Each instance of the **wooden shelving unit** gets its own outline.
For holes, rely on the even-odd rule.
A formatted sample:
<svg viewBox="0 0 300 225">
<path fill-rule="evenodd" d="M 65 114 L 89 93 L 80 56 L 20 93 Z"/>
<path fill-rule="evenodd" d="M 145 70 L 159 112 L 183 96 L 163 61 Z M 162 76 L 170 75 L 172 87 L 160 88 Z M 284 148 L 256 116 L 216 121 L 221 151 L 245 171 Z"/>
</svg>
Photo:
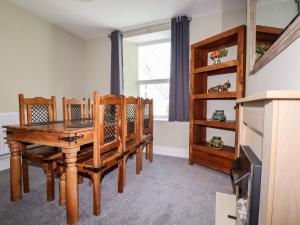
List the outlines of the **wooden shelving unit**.
<svg viewBox="0 0 300 225">
<path fill-rule="evenodd" d="M 209 120 L 207 114 L 207 102 L 215 99 L 227 101 L 244 97 L 245 64 L 246 26 L 240 26 L 199 42 L 192 45 L 191 50 L 191 63 L 190 86 L 190 133 L 189 164 L 197 163 L 222 172 L 229 174 L 231 173 L 231 164 L 236 155 L 238 119 L 238 113 L 236 108 L 235 121 L 227 121 L 223 122 Z M 207 93 L 208 88 L 207 84 L 208 76 L 221 75 L 231 73 L 236 73 L 236 90 L 231 92 L 223 93 Z M 210 148 L 207 140 L 206 131 L 207 127 L 235 131 L 235 146 L 228 146 L 225 144 L 221 150 Z M 223 47 L 227 48 L 233 46 L 237 46 L 237 58 L 233 60 L 229 60 L 215 65 L 208 65 L 208 54 L 213 51 Z"/>
<path fill-rule="evenodd" d="M 235 121 L 227 121 L 223 122 L 221 121 L 205 120 L 194 120 L 194 124 L 196 125 L 200 125 L 208 127 L 218 128 L 222 129 L 235 130 L 235 125 L 236 125 Z"/>
<path fill-rule="evenodd" d="M 215 93 L 199 94 L 194 94 L 193 97 L 195 99 L 236 99 L 236 92 L 229 92 L 225 93 Z"/>
<path fill-rule="evenodd" d="M 256 28 L 256 42 L 261 42 L 272 45 L 278 38 L 280 36 L 284 29 L 280 28 L 265 26 L 257 25 Z"/>
<path fill-rule="evenodd" d="M 265 26 L 257 25 L 256 28 L 256 43 L 260 43 L 258 42 L 264 43 L 271 46 L 279 37 L 285 29 L 280 28 Z M 262 56 L 260 56 L 256 59 L 258 59 Z"/>
</svg>

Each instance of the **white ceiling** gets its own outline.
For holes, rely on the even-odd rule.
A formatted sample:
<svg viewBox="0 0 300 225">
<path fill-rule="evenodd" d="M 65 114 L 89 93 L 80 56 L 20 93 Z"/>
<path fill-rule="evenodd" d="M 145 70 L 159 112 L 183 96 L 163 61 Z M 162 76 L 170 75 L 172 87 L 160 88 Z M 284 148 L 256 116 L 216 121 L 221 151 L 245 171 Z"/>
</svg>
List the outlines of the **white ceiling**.
<svg viewBox="0 0 300 225">
<path fill-rule="evenodd" d="M 150 24 L 164 22 L 175 16 L 181 15 L 196 16 L 234 9 L 244 8 L 246 4 L 246 0 L 8 0 L 8 1 L 28 10 L 34 14 L 71 32 L 84 39 L 88 39 L 102 36 L 111 32 L 112 30 L 117 29 L 124 31 Z"/>
</svg>

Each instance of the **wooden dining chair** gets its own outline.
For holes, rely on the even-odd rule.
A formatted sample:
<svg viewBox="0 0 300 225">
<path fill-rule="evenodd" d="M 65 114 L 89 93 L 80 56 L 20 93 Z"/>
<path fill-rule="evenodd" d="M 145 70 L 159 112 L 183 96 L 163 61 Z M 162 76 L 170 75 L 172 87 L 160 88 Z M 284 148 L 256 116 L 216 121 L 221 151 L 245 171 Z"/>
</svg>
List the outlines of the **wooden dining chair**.
<svg viewBox="0 0 300 225">
<path fill-rule="evenodd" d="M 62 156 L 62 152 L 57 148 L 47 146 L 37 145 L 32 145 L 29 143 L 21 143 L 22 153 L 22 166 L 23 188 L 25 193 L 29 192 L 29 188 L 28 161 L 42 166 L 47 177 L 47 201 L 52 201 L 55 197 L 54 185 L 55 171 L 57 166 L 56 161 L 58 158 Z M 37 125 L 45 123 L 56 120 L 56 100 L 54 96 L 49 99 L 44 98 L 40 97 L 30 98 L 24 98 L 24 94 L 19 94 L 19 110 L 20 126 Z"/>
<path fill-rule="evenodd" d="M 140 131 L 140 149 L 142 155 L 142 153 L 144 148 L 146 147 L 146 159 L 148 159 L 151 163 L 153 160 L 153 100 L 151 99 L 141 99 L 140 102 L 140 122 L 141 126 Z M 142 170 L 142 160 L 141 158 L 140 166 L 140 170 Z"/>
<path fill-rule="evenodd" d="M 98 92 L 94 92 L 94 99 L 93 109 L 94 113 L 94 140 L 92 148 L 92 152 L 80 156 L 76 163 L 77 168 L 80 175 L 90 178 L 92 182 L 93 192 L 93 214 L 97 216 L 101 212 L 100 206 L 101 178 L 104 174 L 106 172 L 116 166 L 118 167 L 118 192 L 123 193 L 125 174 L 124 148 L 125 144 L 124 125 L 124 118 L 125 114 L 124 107 L 124 96 L 119 96 L 119 97 L 111 95 L 105 96 L 100 96 Z M 64 180 L 59 182 L 63 188 L 65 185 Z M 62 195 L 63 199 L 66 196 Z"/>
<path fill-rule="evenodd" d="M 93 119 L 93 100 L 89 98 L 88 99 L 88 117 L 89 119 Z"/>
<path fill-rule="evenodd" d="M 125 154 L 125 160 L 127 161 L 129 157 L 134 156 L 132 155 L 136 154 L 136 174 L 140 174 L 140 164 L 142 155 L 139 150 L 140 150 L 139 146 L 140 146 L 140 131 L 139 110 L 139 106 L 140 98 L 128 97 L 126 98 L 125 99 L 125 111 L 126 109 L 125 124 L 124 128 L 125 130 L 126 145 Z"/>
<path fill-rule="evenodd" d="M 68 99 L 65 97 L 63 97 L 63 115 L 64 121 L 73 120 L 79 120 L 84 119 L 87 117 L 86 112 L 86 103 L 85 98 L 81 99 L 76 99 L 74 98 Z"/>
</svg>

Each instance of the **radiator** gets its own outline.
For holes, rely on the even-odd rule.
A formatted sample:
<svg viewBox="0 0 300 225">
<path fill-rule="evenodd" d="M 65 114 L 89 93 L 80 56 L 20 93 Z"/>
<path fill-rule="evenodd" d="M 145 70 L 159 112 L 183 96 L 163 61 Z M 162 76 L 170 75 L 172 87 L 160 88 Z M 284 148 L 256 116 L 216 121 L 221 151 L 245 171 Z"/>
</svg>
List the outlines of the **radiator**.
<svg viewBox="0 0 300 225">
<path fill-rule="evenodd" d="M 19 124 L 19 116 L 18 112 L 0 112 L 0 155 L 4 155 L 9 153 L 10 152 L 7 143 L 6 145 L 6 140 L 3 138 L 6 136 L 5 129 L 1 127 L 5 125 L 12 125 Z"/>
</svg>

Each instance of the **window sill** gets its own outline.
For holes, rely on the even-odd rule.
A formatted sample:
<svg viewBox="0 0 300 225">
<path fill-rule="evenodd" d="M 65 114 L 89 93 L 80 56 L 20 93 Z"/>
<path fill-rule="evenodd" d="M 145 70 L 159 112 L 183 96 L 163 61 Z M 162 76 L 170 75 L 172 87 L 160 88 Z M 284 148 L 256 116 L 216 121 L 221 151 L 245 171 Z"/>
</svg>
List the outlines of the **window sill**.
<svg viewBox="0 0 300 225">
<path fill-rule="evenodd" d="M 154 118 L 154 121 L 163 122 L 168 122 L 168 119 L 166 118 Z"/>
</svg>

